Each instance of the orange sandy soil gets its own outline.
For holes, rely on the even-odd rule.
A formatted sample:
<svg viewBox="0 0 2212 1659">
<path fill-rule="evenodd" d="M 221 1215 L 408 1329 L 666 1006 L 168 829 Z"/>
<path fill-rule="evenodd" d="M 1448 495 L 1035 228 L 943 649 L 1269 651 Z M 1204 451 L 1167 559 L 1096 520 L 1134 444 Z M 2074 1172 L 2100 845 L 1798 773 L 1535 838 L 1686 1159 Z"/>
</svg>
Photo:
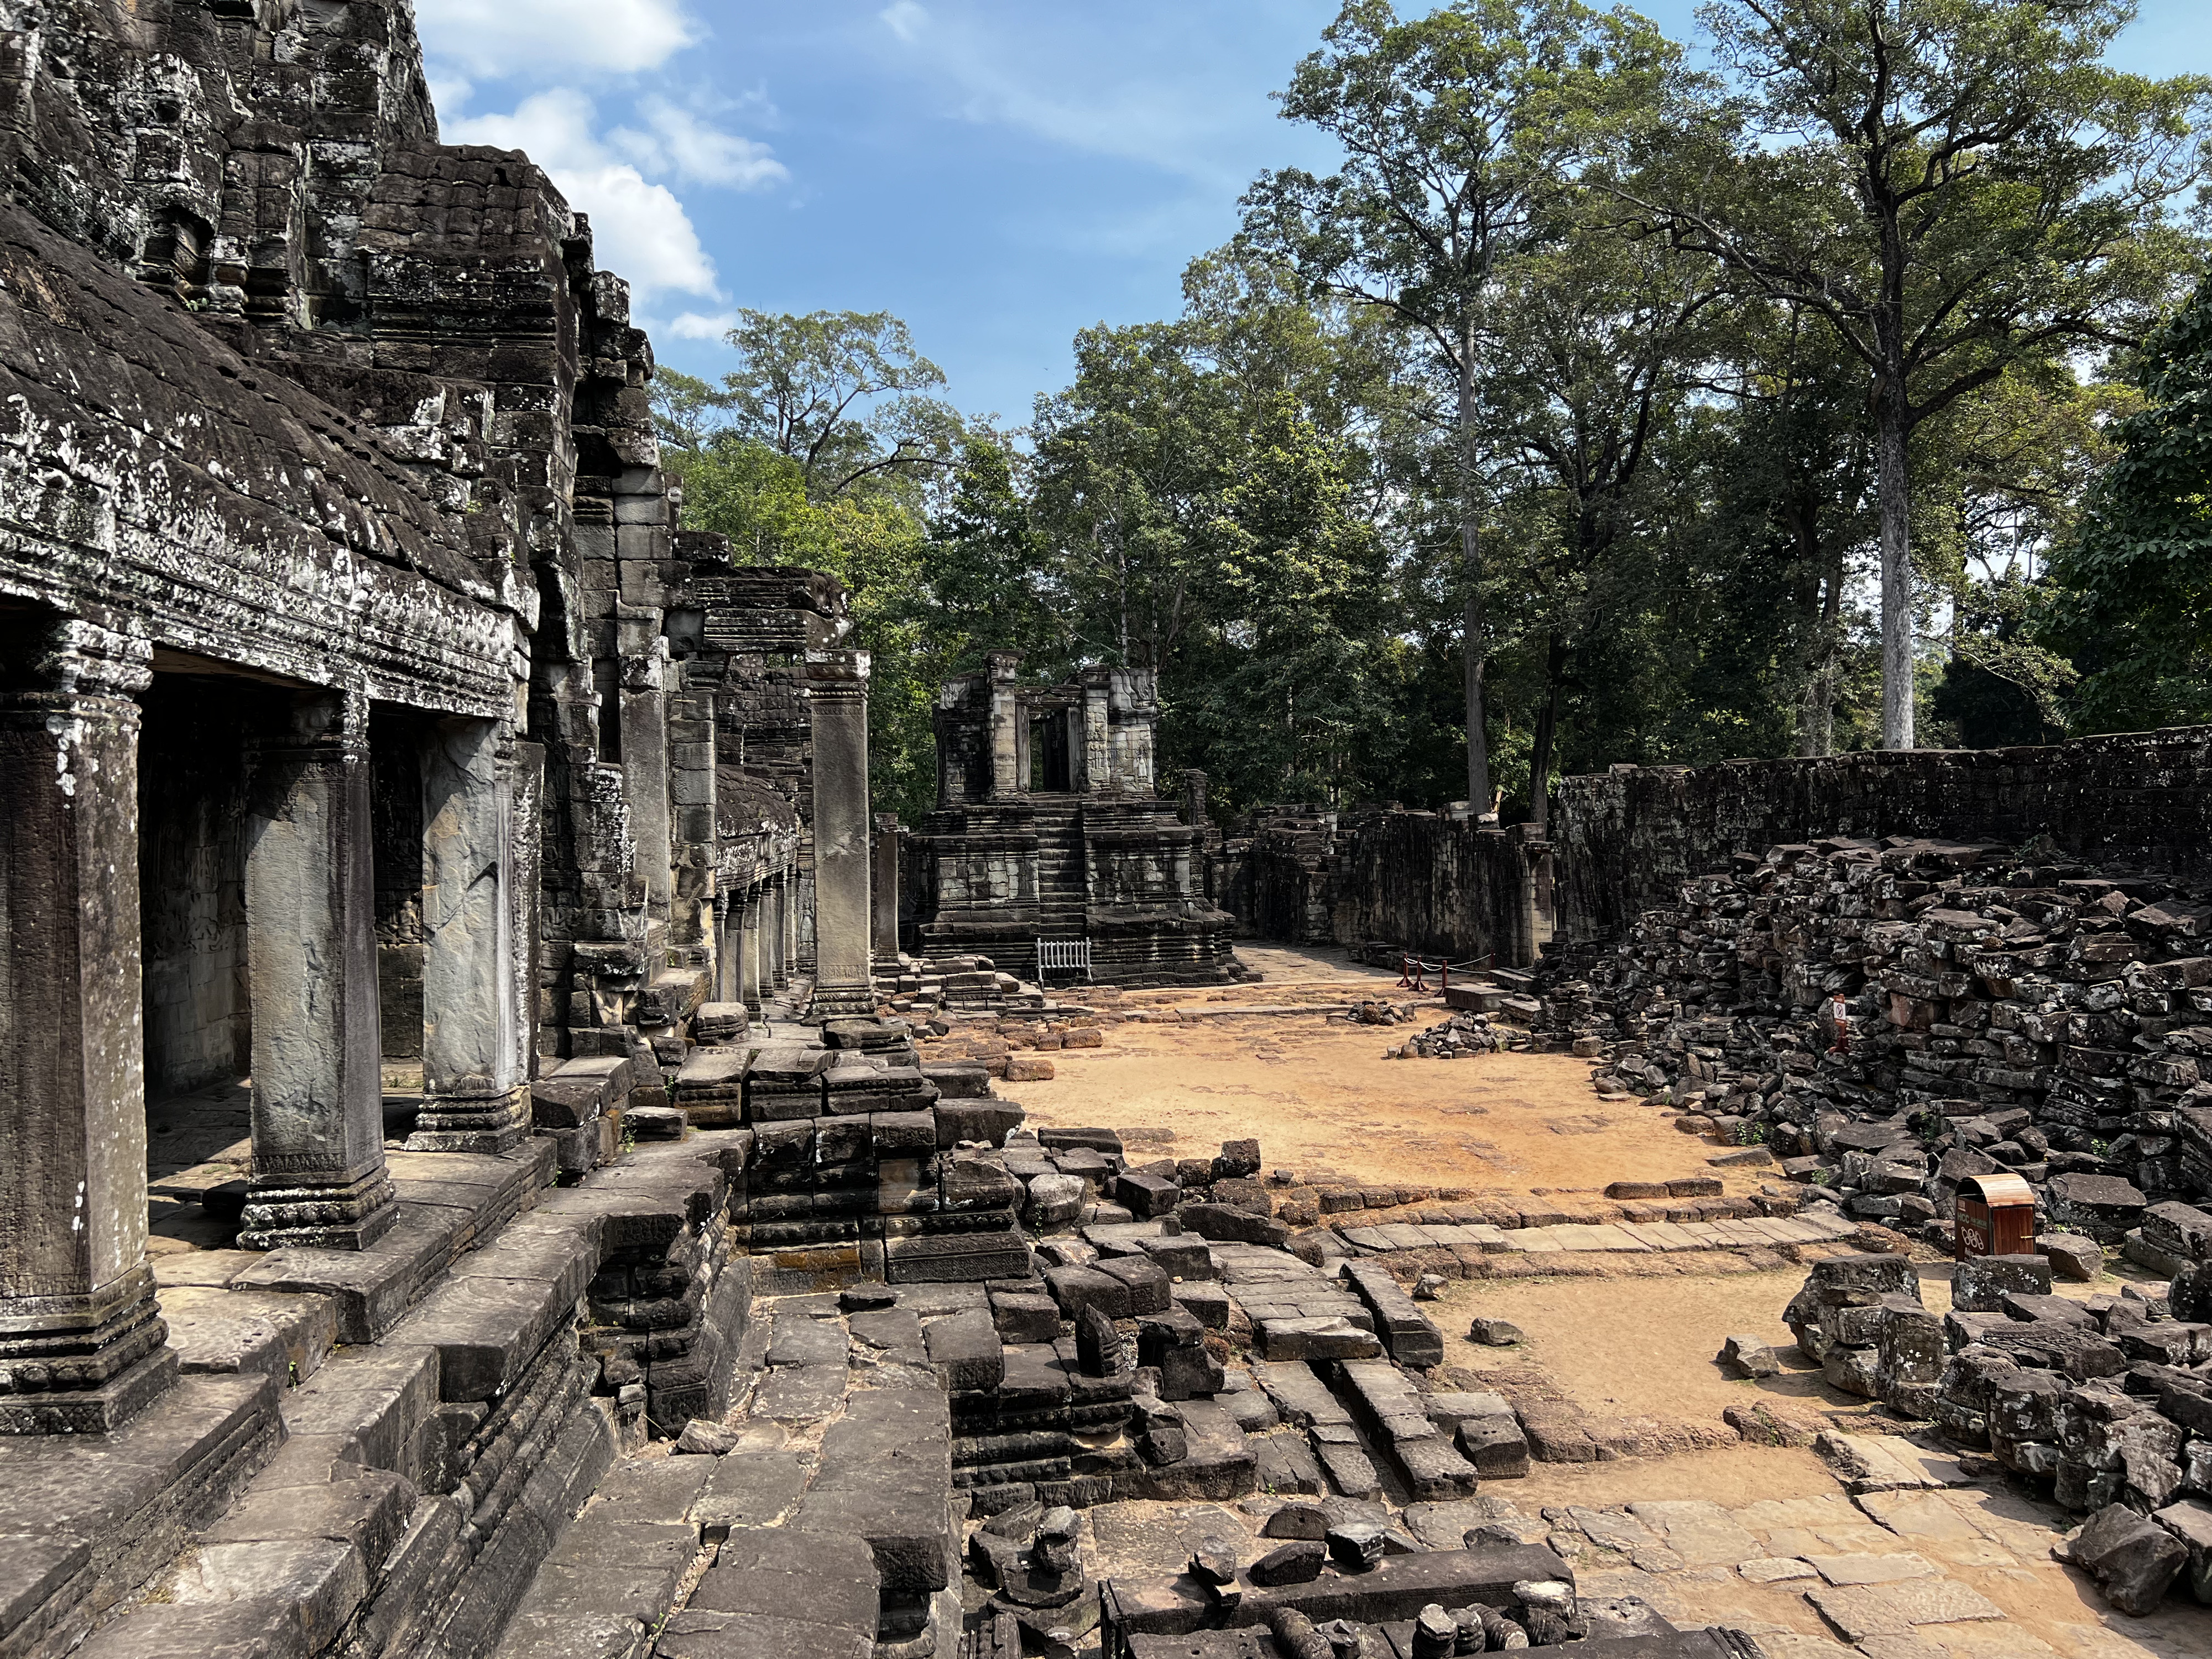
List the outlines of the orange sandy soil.
<svg viewBox="0 0 2212 1659">
<path fill-rule="evenodd" d="M 1602 1100 L 1590 1088 L 1591 1063 L 1563 1055 L 1506 1053 L 1460 1060 L 1385 1060 L 1384 1050 L 1447 1016 L 1440 1005 L 1427 1005 L 1407 1024 L 1373 1028 L 1316 1014 L 1109 1025 L 1103 1048 L 1054 1053 L 1054 1079 L 996 1085 L 1040 1127 L 1100 1125 L 1129 1133 L 1133 1142 L 1186 1156 L 1211 1155 L 1224 1139 L 1257 1137 L 1267 1169 L 1287 1168 L 1310 1178 L 1448 1188 L 1599 1193 L 1610 1182 L 1720 1174 L 1732 1193 L 1777 1179 L 1774 1170 L 1715 1171 L 1708 1164 L 1713 1146 L 1672 1129 L 1672 1116 L 1638 1100 Z M 1236 988 L 1235 1002 L 1260 1006 L 1291 1000 L 1272 975 L 1270 983 Z M 1185 994 L 1158 1006 L 1224 1007 L 1228 993 Z M 1392 978 L 1337 981 L 1350 995 L 1384 997 Z"/>
<path fill-rule="evenodd" d="M 1054 1080 L 998 1085 L 1041 1126 L 1094 1124 L 1121 1129 L 1142 1150 L 1203 1156 L 1224 1139 L 1258 1136 L 1267 1168 L 1382 1184 L 1594 1194 L 1612 1180 L 1719 1174 L 1733 1193 L 1779 1179 L 1773 1170 L 1712 1170 L 1712 1146 L 1672 1129 L 1672 1115 L 1643 1103 L 1601 1101 L 1589 1087 L 1589 1063 L 1557 1055 L 1502 1054 L 1454 1061 L 1384 1060 L 1383 1050 L 1445 1015 L 1432 1003 L 1409 1024 L 1376 1029 L 1310 1016 L 1109 1025 L 1103 1048 L 1056 1053 Z M 1793 1583 L 1749 1584 L 1724 1568 L 1656 1576 L 1599 1570 L 1686 1623 L 1747 1622 L 1778 1659 L 2204 1659 L 2212 1655 L 2212 1613 L 2177 1599 L 2145 1621 L 2112 1613 L 2084 1577 L 2049 1560 L 2048 1546 L 2075 1519 L 2020 1492 L 1990 1487 L 1906 1498 L 1905 1537 L 1874 1525 L 1814 1452 L 1746 1444 L 1657 1459 L 1534 1467 L 1528 1480 L 1492 1486 L 1532 1516 L 1542 1506 L 1705 1498 L 1753 1518 L 1753 1504 L 1800 1507 L 1821 1527 L 1785 1550 L 1918 1553 L 2002 1607 L 2007 1622 L 1922 1626 L 1919 1643 L 1842 1647 Z M 1781 1312 L 1803 1280 L 1803 1270 L 1453 1280 L 1429 1310 L 1446 1335 L 1446 1362 L 1479 1384 L 1535 1370 L 1591 1414 L 1717 1420 L 1729 1405 L 1765 1400 L 1795 1413 L 1866 1418 L 1868 1430 L 1893 1429 L 1868 1402 L 1834 1392 L 1794 1349 Z M 1100 1011 L 1407 998 L 1390 975 L 1375 975 L 1325 954 L 1239 948 L 1270 976 L 1261 985 L 1099 1000 Z M 1781 1376 L 1754 1382 L 1729 1377 L 1715 1361 L 1723 1338 L 1736 1332 L 1768 1339 L 1784 1362 Z M 1464 1335 L 1475 1314 L 1510 1318 L 1528 1338 L 1516 1349 L 1481 1348 Z M 1919 1263 L 1923 1300 L 1939 1310 L 1949 1306 L 1948 1264 Z M 2068 1295 L 2115 1294 L 2120 1280 L 2109 1274 L 2093 1285 L 2058 1285 Z"/>
</svg>

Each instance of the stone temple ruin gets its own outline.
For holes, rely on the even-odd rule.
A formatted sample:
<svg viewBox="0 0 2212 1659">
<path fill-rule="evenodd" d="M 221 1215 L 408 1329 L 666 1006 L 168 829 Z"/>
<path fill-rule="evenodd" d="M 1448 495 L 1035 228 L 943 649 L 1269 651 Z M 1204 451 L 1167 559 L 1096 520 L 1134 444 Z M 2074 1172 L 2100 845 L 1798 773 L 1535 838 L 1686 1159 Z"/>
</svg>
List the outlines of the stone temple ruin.
<svg viewBox="0 0 2212 1659">
<path fill-rule="evenodd" d="M 1575 1646 L 1599 1659 L 1797 1659 L 1815 1638 L 1659 1606 L 1675 1575 L 1790 1584 L 1869 1659 L 1924 1659 L 1919 1632 L 1999 1615 L 1951 1577 L 1882 1583 L 1863 1538 L 1983 1471 L 2092 1518 L 2062 1547 L 2126 1612 L 2212 1584 L 2212 974 L 2205 969 L 2212 735 L 2174 732 L 2034 751 L 1637 770 L 1569 782 L 1551 836 L 1416 814 L 1277 810 L 1226 840 L 1209 826 L 1200 775 L 1158 794 L 1152 677 L 1115 668 L 1024 688 L 1011 654 L 943 692 L 939 808 L 907 832 L 870 816 L 865 655 L 830 577 L 738 563 L 722 538 L 684 528 L 647 416 L 653 354 L 586 222 L 523 155 L 439 143 L 405 0 L 32 0 L 0 9 L 0 1658 L 1006 1659 L 1356 1659 Z M 1401 1052 L 1585 1055 L 1597 1099 L 1641 1102 L 1777 1179 L 1731 1194 L 1716 1175 L 1519 1198 L 1305 1180 L 1236 1134 L 1204 1156 L 1154 1157 L 1137 1130 L 1031 1122 L 995 1085 L 1047 1075 L 1008 1058 L 931 1059 L 948 1023 L 891 1017 L 931 980 L 990 1010 L 1036 1013 L 1040 945 L 1085 946 L 1097 997 L 1247 978 L 1229 942 L 1250 934 L 1490 963 L 1449 997 L 1459 1035 Z M 1906 1433 L 1819 1432 L 1853 1493 L 1771 1506 L 1516 1504 L 1515 1483 L 1650 1449 L 1554 1398 L 1471 1386 L 1429 1310 L 1452 1285 L 1625 1255 L 1811 1267 L 1787 1315 L 1808 1365 Z M 1939 1315 L 1905 1251 L 1954 1241 L 1963 1183 L 2002 1173 L 2031 1187 L 2037 1249 L 1963 1266 Z M 2142 1271 L 2112 1297 L 2052 1294 L 2111 1255 Z M 1106 1015 L 1067 1004 L 1053 1040 L 1097 1047 Z M 1814 1439 L 1761 1403 L 1741 1435 Z M 1754 1336 L 1727 1342 L 1753 1377 L 1777 1363 Z M 1838 1516 L 1852 1554 L 1802 1542 Z"/>
<path fill-rule="evenodd" d="M 927 958 L 978 954 L 1001 966 L 1036 974 L 1041 941 L 1082 942 L 1091 980 L 1128 986 L 1222 983 L 1238 974 L 1229 939 L 1234 920 L 1208 899 L 1204 775 L 1187 774 L 1183 817 L 1155 788 L 1155 730 L 1159 715 L 1155 672 L 1093 666 L 1061 687 L 1022 687 L 1015 653 L 993 653 L 988 671 L 945 683 L 935 712 L 940 804 L 912 836 L 911 923 L 901 929 Z"/>
</svg>

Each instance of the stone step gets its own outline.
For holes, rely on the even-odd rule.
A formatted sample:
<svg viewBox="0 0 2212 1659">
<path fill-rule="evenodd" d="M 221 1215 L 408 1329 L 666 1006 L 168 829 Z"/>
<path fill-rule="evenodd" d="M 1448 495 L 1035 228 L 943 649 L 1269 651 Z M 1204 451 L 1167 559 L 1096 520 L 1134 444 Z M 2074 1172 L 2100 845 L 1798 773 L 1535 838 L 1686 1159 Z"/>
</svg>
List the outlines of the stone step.
<svg viewBox="0 0 2212 1659">
<path fill-rule="evenodd" d="M 677 1604 L 683 1581 L 695 1566 L 705 1542 L 696 1511 L 702 1492 L 723 1460 L 708 1455 L 628 1460 L 616 1465 L 575 1520 L 565 1528 L 536 1573 L 494 1652 L 494 1659 L 605 1659 L 639 1655 Z"/>
</svg>

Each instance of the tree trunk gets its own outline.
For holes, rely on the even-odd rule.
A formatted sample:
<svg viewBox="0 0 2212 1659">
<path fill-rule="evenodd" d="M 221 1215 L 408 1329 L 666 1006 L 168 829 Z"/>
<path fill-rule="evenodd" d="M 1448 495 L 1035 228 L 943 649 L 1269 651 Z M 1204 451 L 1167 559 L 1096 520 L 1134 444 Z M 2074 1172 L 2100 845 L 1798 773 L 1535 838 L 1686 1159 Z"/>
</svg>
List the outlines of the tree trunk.
<svg viewBox="0 0 2212 1659">
<path fill-rule="evenodd" d="M 1547 640 L 1546 699 L 1534 729 L 1531 753 L 1529 822 L 1540 836 L 1547 835 L 1548 827 L 1548 777 L 1556 732 L 1559 700 L 1566 659 L 1565 645 L 1556 631 Z"/>
<path fill-rule="evenodd" d="M 1471 811 L 1479 817 L 1493 809 L 1485 720 L 1484 672 L 1486 647 L 1485 616 L 1480 586 L 1482 574 L 1477 484 L 1477 441 L 1474 381 L 1475 329 L 1472 305 L 1463 309 L 1460 329 L 1457 419 L 1459 502 L 1463 574 L 1466 585 L 1464 653 L 1468 793 Z"/>
<path fill-rule="evenodd" d="M 1806 655 L 1806 678 L 1799 714 L 1796 750 L 1800 757 L 1822 757 L 1833 752 L 1833 706 L 1840 656 L 1839 627 L 1842 574 L 1840 555 L 1826 556 L 1818 534 L 1817 506 L 1801 500 L 1792 518 L 1801 569 L 1812 570 L 1812 592 L 1806 605 L 1811 636 Z"/>
<path fill-rule="evenodd" d="M 1881 746 L 1891 750 L 1915 748 L 1914 632 L 1908 455 L 1910 416 L 1903 361 L 1903 309 L 1900 302 L 1879 320 L 1875 334 L 1886 363 L 1875 386 L 1881 556 L 1882 645 Z"/>
</svg>

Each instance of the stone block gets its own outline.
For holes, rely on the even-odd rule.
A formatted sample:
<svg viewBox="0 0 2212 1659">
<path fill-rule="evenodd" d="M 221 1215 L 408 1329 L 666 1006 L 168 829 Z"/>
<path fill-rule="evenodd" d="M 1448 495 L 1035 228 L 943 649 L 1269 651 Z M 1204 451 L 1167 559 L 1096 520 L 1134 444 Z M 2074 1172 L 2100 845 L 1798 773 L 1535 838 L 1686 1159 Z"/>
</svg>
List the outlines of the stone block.
<svg viewBox="0 0 2212 1659">
<path fill-rule="evenodd" d="M 2051 1291 L 2053 1268 L 2049 1258 L 2039 1255 L 1972 1257 L 1954 1265 L 1953 1307 L 1961 1312 L 2001 1312 L 2003 1297 L 2008 1293 L 2047 1296 Z"/>
<path fill-rule="evenodd" d="M 1466 1419 L 1458 1425 L 1455 1437 L 1461 1452 L 1482 1479 L 1522 1479 L 1528 1474 L 1531 1449 L 1521 1424 L 1510 1414 Z"/>
<path fill-rule="evenodd" d="M 1234 1242 L 1288 1249 L 1291 1231 L 1281 1221 L 1224 1205 L 1210 1203 L 1188 1203 L 1179 1206 L 1175 1213 L 1186 1232 L 1212 1242 Z"/>
<path fill-rule="evenodd" d="M 1073 1319 L 1086 1307 L 1095 1307 L 1111 1321 L 1133 1316 L 1130 1287 L 1125 1281 L 1090 1267 L 1059 1267 L 1046 1269 L 1044 1278 L 1052 1295 L 1065 1316 Z"/>
<path fill-rule="evenodd" d="M 996 1388 L 1005 1375 L 1005 1363 L 1000 1334 L 988 1310 L 975 1309 L 931 1322 L 923 1331 L 930 1364 L 945 1377 L 947 1388 L 955 1392 L 975 1392 Z"/>
<path fill-rule="evenodd" d="M 2188 1547 L 2172 1531 L 2118 1503 L 2106 1506 L 2052 1549 L 2054 1555 L 2090 1574 L 2112 1605 L 2124 1613 L 2142 1617 L 2157 1609 L 2175 1579 L 2190 1562 Z"/>
<path fill-rule="evenodd" d="M 1096 1271 L 1128 1287 L 1128 1317 L 1164 1314 L 1171 1306 L 1170 1281 L 1167 1272 L 1149 1255 L 1103 1258 L 1095 1264 Z"/>
<path fill-rule="evenodd" d="M 1178 1234 L 1142 1237 L 1137 1241 L 1139 1249 L 1163 1268 L 1171 1278 L 1187 1282 L 1209 1280 L 1216 1277 L 1213 1256 L 1205 1240 L 1195 1236 Z"/>
<path fill-rule="evenodd" d="M 2081 1233 L 2051 1233 L 2038 1235 L 2034 1240 L 2035 1249 L 2049 1261 L 2055 1276 L 2075 1282 L 2091 1282 L 2103 1272 L 2103 1251 L 2094 1240 Z"/>
<path fill-rule="evenodd" d="M 1042 1293 L 993 1291 L 989 1299 L 994 1323 L 1001 1339 L 1007 1343 L 1050 1343 L 1058 1338 L 1061 1316 L 1060 1306 L 1050 1295 Z"/>
</svg>

